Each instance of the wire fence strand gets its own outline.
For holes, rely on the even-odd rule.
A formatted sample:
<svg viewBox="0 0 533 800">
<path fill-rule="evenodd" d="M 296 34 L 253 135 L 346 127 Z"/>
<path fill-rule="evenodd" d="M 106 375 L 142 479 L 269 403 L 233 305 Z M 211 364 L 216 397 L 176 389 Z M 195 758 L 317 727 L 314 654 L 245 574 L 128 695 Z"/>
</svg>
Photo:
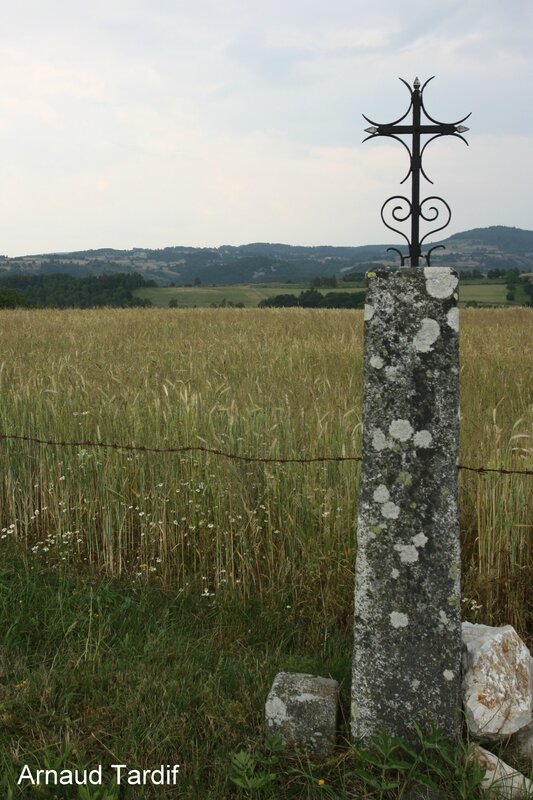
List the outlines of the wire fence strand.
<svg viewBox="0 0 533 800">
<path fill-rule="evenodd" d="M 159 447 L 111 442 L 105 442 L 92 440 L 64 441 L 25 435 L 6 434 L 0 433 L 0 440 L 22 441 L 33 444 L 56 447 L 91 448 L 112 449 L 118 451 L 165 454 L 188 453 L 198 452 L 251 463 L 289 464 L 294 463 L 302 464 L 326 462 L 347 462 L 362 461 L 362 455 L 348 456 L 317 456 L 297 458 L 269 457 L 232 453 L 202 445 L 188 445 L 168 447 Z M 468 471 L 480 474 L 494 473 L 506 475 L 516 475 L 533 476 L 533 470 L 517 470 L 500 467 L 472 466 L 458 464 L 458 470 Z"/>
</svg>

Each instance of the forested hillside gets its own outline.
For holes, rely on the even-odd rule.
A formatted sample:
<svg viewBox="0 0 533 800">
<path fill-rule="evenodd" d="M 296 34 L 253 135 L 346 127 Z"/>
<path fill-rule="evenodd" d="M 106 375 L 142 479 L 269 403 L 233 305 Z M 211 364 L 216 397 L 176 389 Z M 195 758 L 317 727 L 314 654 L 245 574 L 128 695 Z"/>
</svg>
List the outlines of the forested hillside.
<svg viewBox="0 0 533 800">
<path fill-rule="evenodd" d="M 379 265 L 396 266 L 399 258 L 387 251 L 388 244 L 351 247 L 318 246 L 310 247 L 271 243 L 253 243 L 237 246 L 224 245 L 213 249 L 175 246 L 158 249 L 136 248 L 129 250 L 103 249 L 8 258 L 0 256 L 0 274 L 16 274 L 39 275 L 59 272 L 76 277 L 96 276 L 108 273 L 139 273 L 161 285 L 225 285 L 245 283 L 286 282 L 305 282 L 316 276 L 341 276 L 347 273 L 361 273 Z M 462 270 L 479 270 L 483 272 L 493 269 L 533 271 L 533 232 L 500 225 L 458 233 L 441 242 L 447 248 L 433 253 L 432 264 L 450 265 Z"/>
</svg>

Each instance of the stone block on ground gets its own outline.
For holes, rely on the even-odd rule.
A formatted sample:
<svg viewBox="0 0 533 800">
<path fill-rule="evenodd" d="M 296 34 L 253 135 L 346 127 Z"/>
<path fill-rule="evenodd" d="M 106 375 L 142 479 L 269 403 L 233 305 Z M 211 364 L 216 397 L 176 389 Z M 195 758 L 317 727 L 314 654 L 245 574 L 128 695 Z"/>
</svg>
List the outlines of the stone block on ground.
<svg viewBox="0 0 533 800">
<path fill-rule="evenodd" d="M 338 703 L 338 682 L 334 680 L 300 673 L 279 672 L 276 676 L 268 696 L 265 708 L 267 731 L 280 735 L 284 746 L 315 754 L 326 754 L 331 752 L 335 746 Z"/>
<path fill-rule="evenodd" d="M 512 800 L 512 798 L 523 798 L 533 791 L 533 783 L 523 775 L 515 770 L 492 753 L 477 745 L 472 756 L 486 772 L 481 785 L 482 789 L 491 790 L 495 795 L 503 800 Z"/>
<path fill-rule="evenodd" d="M 530 668 L 530 653 L 512 626 L 494 627 L 465 622 L 462 626 L 463 646 L 463 702 L 470 733 L 475 737 L 495 740 L 504 739 L 528 725 L 532 720 L 531 711 L 533 696 Z"/>
</svg>

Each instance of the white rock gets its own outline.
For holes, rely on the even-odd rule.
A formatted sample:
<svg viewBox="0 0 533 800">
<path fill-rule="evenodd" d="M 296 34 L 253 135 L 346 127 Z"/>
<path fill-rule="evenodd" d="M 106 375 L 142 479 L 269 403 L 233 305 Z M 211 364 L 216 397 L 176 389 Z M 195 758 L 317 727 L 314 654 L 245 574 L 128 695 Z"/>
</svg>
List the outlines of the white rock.
<svg viewBox="0 0 533 800">
<path fill-rule="evenodd" d="M 491 739 L 503 739 L 528 725 L 532 718 L 531 711 L 533 692 L 530 670 L 530 655 L 526 646 L 518 636 L 512 626 L 494 627 L 465 622 L 462 626 L 463 650 L 463 700 L 467 721 L 471 734 L 476 737 Z"/>
<path fill-rule="evenodd" d="M 533 783 L 521 774 L 490 752 L 479 746 L 475 746 L 473 757 L 486 772 L 481 784 L 482 789 L 490 789 L 497 797 L 506 799 L 519 798 L 524 798 L 527 793 L 533 791 Z"/>
</svg>

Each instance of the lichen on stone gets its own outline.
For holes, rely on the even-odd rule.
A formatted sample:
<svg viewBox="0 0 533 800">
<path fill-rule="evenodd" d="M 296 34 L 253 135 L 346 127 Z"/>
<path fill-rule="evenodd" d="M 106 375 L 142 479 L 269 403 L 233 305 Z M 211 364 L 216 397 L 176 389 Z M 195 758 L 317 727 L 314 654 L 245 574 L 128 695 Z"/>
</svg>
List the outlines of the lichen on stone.
<svg viewBox="0 0 533 800">
<path fill-rule="evenodd" d="M 439 323 L 435 320 L 427 317 L 421 320 L 420 328 L 413 339 L 413 344 L 416 350 L 420 352 L 428 352 L 433 349 L 433 345 L 440 335 L 440 328 Z"/>
<path fill-rule="evenodd" d="M 401 470 L 398 475 L 398 479 L 400 483 L 404 486 L 408 487 L 412 485 L 413 481 L 412 474 L 405 470 Z"/>
<path fill-rule="evenodd" d="M 457 332 L 459 329 L 459 311 L 457 307 L 452 307 L 447 314 L 447 323 L 450 328 Z"/>
<path fill-rule="evenodd" d="M 400 612 L 394 611 L 390 613 L 390 620 L 392 627 L 396 628 L 400 628 L 407 627 L 409 623 L 409 619 L 407 614 Z"/>
<path fill-rule="evenodd" d="M 389 500 L 390 494 L 387 488 L 384 484 L 380 484 L 375 490 L 373 494 L 373 498 L 376 502 L 380 503 L 384 503 Z"/>
<path fill-rule="evenodd" d="M 382 516 L 388 519 L 397 519 L 400 513 L 400 507 L 391 501 L 386 501 L 381 507 L 381 512 Z"/>
<path fill-rule="evenodd" d="M 460 572 L 460 567 L 459 563 L 455 562 L 450 567 L 448 572 L 448 576 L 453 579 L 455 579 L 459 576 Z"/>
<path fill-rule="evenodd" d="M 458 283 L 458 277 L 448 270 L 444 270 L 440 268 L 432 267 L 423 268 L 426 281 L 426 291 L 432 297 L 439 299 L 443 299 L 451 297 Z"/>
<path fill-rule="evenodd" d="M 380 451 L 386 449 L 389 445 L 384 433 L 379 428 L 375 428 L 372 437 L 372 445 L 375 450 Z"/>
<path fill-rule="evenodd" d="M 396 419 L 391 422 L 389 426 L 389 433 L 392 438 L 404 442 L 409 440 L 413 434 L 413 428 L 409 421 L 404 419 Z"/>
<path fill-rule="evenodd" d="M 413 441 L 416 447 L 422 448 L 426 448 L 430 447 L 433 439 L 432 435 L 429 431 L 425 430 L 417 431 L 413 437 Z"/>
<path fill-rule="evenodd" d="M 395 544 L 394 549 L 398 552 L 400 556 L 400 560 L 404 563 L 413 563 L 419 560 L 419 556 L 418 549 L 413 545 L 409 545 Z"/>
<path fill-rule="evenodd" d="M 395 381 L 396 380 L 398 376 L 399 368 L 398 366 L 389 366 L 385 367 L 385 373 L 387 380 L 391 381 Z"/>
<path fill-rule="evenodd" d="M 364 309 L 364 321 L 366 322 L 370 321 L 373 317 L 375 313 L 375 307 L 370 304 L 365 304 Z"/>
</svg>

